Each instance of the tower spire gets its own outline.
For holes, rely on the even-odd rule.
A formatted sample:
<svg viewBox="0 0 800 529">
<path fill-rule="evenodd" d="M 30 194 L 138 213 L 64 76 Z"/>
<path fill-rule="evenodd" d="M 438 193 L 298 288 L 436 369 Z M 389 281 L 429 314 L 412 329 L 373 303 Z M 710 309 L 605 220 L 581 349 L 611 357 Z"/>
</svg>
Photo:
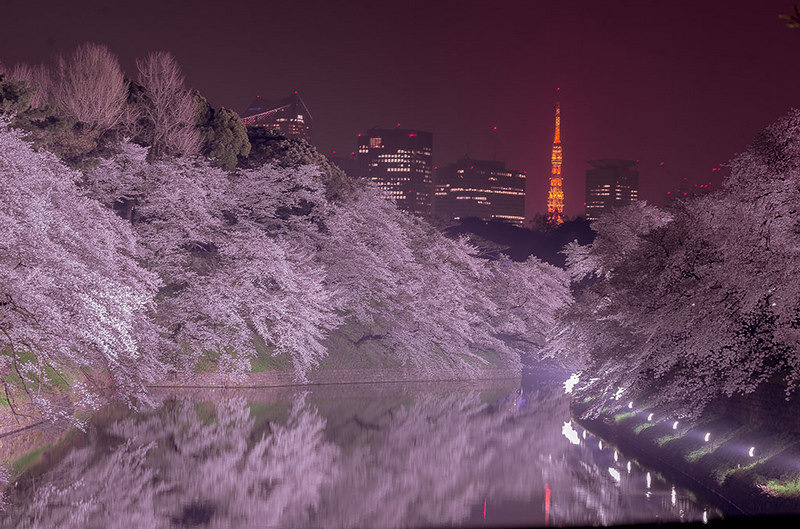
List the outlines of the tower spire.
<svg viewBox="0 0 800 529">
<path fill-rule="evenodd" d="M 551 157 L 551 167 L 550 186 L 547 205 L 549 222 L 556 225 L 562 223 L 564 220 L 563 208 L 563 183 L 561 174 L 562 156 L 562 149 L 560 135 L 561 116 L 560 107 L 560 102 L 557 101 L 555 115 L 555 131 Z"/>
</svg>

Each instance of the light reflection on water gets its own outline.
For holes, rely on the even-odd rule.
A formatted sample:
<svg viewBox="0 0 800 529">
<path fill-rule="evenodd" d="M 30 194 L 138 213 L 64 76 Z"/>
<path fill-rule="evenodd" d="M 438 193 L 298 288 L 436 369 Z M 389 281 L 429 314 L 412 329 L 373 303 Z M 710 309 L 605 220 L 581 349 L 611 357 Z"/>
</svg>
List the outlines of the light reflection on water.
<svg viewBox="0 0 800 529">
<path fill-rule="evenodd" d="M 600 448 L 598 440 L 570 421 L 568 396 L 564 396 L 561 381 L 539 382 L 524 390 L 511 381 L 478 391 L 465 384 L 395 384 L 322 387 L 309 391 L 282 389 L 164 393 L 156 409 L 99 423 L 87 439 L 35 481 L 24 481 L 13 493 L 3 526 L 20 527 L 392 527 L 458 525 L 602 525 L 678 520 L 703 521 L 707 507 L 693 500 L 691 494 L 672 485 L 608 447 Z"/>
</svg>

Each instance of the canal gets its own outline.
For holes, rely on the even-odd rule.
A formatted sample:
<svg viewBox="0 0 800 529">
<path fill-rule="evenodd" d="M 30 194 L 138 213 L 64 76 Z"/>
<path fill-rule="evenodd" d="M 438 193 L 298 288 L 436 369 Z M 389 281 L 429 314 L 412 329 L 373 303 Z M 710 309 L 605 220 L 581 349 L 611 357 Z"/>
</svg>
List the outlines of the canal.
<svg viewBox="0 0 800 529">
<path fill-rule="evenodd" d="M 84 435 L 73 435 L 51 460 L 45 462 L 10 488 L 3 527 L 372 527 L 610 525 L 650 522 L 699 521 L 719 517 L 720 512 L 689 490 L 675 486 L 653 469 L 645 468 L 571 421 L 562 376 L 541 376 L 520 380 L 447 383 L 405 383 L 227 390 L 191 389 L 156 391 L 154 407 L 135 413 L 119 407 L 101 410 Z"/>
</svg>

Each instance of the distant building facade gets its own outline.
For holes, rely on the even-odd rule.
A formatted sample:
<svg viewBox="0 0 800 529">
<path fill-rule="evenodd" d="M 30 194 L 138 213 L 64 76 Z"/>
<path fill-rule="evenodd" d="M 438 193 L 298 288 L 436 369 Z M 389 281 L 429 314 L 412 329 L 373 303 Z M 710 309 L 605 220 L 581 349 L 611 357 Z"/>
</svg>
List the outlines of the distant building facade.
<svg viewBox="0 0 800 529">
<path fill-rule="evenodd" d="M 526 177 L 523 172 L 507 170 L 504 162 L 462 158 L 455 163 L 436 170 L 436 189 L 434 201 L 434 210 L 437 217 L 452 220 L 458 220 L 469 217 L 477 217 L 485 221 L 498 220 L 519 226 L 523 224 L 525 217 L 525 187 Z"/>
<path fill-rule="evenodd" d="M 633 202 L 638 200 L 639 173 L 630 169 L 638 162 L 629 160 L 613 159 L 600 159 L 587 162 L 594 167 L 586 171 L 586 189 L 585 212 L 586 220 L 597 220 L 599 216 L 616 208 L 628 205 Z"/>
<path fill-rule="evenodd" d="M 310 141 L 313 118 L 299 94 L 295 93 L 285 98 L 275 101 L 264 100 L 258 96 L 241 116 L 246 125 L 266 127 L 278 131 L 286 137 L 301 138 Z"/>
<path fill-rule="evenodd" d="M 432 214 L 433 192 L 432 140 L 432 133 L 409 129 L 383 129 L 373 128 L 359 135 L 356 159 L 358 176 L 375 182 L 381 190 L 395 199 L 399 208 L 417 214 L 428 216 Z"/>
</svg>

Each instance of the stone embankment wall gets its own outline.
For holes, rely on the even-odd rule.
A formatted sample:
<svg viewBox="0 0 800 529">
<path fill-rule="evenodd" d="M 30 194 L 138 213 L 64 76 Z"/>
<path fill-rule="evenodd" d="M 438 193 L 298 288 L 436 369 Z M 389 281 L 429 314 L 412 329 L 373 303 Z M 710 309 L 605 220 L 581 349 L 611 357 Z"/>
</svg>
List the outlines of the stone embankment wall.
<svg viewBox="0 0 800 529">
<path fill-rule="evenodd" d="M 298 381 L 292 371 L 253 373 L 248 373 L 242 379 L 234 380 L 221 375 L 209 373 L 193 375 L 187 378 L 171 377 L 151 387 L 271 387 L 342 384 L 360 384 L 393 382 L 464 381 L 474 379 L 464 374 L 445 371 L 436 371 L 407 368 L 385 368 L 381 369 L 321 369 L 308 373 L 308 381 Z M 477 372 L 476 380 L 520 378 L 521 372 L 510 369 L 484 369 Z"/>
</svg>

